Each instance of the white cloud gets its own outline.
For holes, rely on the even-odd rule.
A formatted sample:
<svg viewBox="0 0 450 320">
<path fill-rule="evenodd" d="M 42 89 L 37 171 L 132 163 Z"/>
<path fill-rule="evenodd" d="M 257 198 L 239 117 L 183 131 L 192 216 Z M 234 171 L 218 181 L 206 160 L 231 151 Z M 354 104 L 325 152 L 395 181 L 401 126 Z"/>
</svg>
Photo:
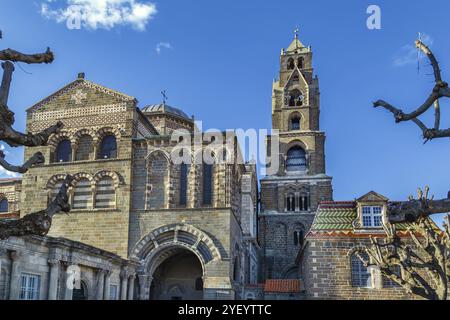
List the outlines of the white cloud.
<svg viewBox="0 0 450 320">
<path fill-rule="evenodd" d="M 84 27 L 94 30 L 100 28 L 109 30 L 117 26 L 125 25 L 129 25 L 140 31 L 145 30 L 147 24 L 157 13 L 156 5 L 150 2 L 137 0 L 62 0 L 58 1 L 54 0 L 47 0 L 46 3 L 41 3 L 41 15 L 49 19 L 55 20 L 59 23 L 66 22 L 68 27 L 72 25 L 72 28 L 79 28 Z M 63 5 L 59 5 L 62 1 Z M 78 27 L 74 27 L 78 24 Z"/>
<path fill-rule="evenodd" d="M 160 55 L 163 48 L 166 49 L 173 49 L 172 45 L 170 43 L 166 42 L 161 42 L 157 44 L 155 49 L 157 54 Z"/>
<path fill-rule="evenodd" d="M 398 67 L 401 67 L 407 65 L 417 64 L 418 58 L 418 49 L 413 45 L 409 44 L 402 47 L 399 54 L 395 57 L 394 61 L 394 65 Z M 434 42 L 432 38 L 428 35 L 422 32 L 421 37 L 422 42 L 429 46 L 431 46 Z M 425 56 L 421 51 L 419 59 L 421 60 L 425 58 Z"/>
<path fill-rule="evenodd" d="M 0 177 L 5 176 L 13 178 L 19 177 L 19 174 L 7 170 L 0 165 Z M 2 144 L 0 144 L 0 151 L 3 151 L 5 155 L 9 153 L 6 149 L 4 145 Z"/>
</svg>

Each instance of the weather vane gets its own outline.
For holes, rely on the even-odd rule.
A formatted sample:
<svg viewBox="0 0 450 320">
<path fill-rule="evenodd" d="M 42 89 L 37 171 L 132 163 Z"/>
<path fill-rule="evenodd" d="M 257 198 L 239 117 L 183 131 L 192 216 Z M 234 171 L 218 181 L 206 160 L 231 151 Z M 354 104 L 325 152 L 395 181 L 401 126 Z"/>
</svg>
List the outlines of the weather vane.
<svg viewBox="0 0 450 320">
<path fill-rule="evenodd" d="M 161 94 L 163 98 L 163 104 L 167 104 L 166 103 L 168 99 L 167 95 L 166 94 L 166 90 L 162 90 L 164 91 L 161 91 Z"/>
</svg>

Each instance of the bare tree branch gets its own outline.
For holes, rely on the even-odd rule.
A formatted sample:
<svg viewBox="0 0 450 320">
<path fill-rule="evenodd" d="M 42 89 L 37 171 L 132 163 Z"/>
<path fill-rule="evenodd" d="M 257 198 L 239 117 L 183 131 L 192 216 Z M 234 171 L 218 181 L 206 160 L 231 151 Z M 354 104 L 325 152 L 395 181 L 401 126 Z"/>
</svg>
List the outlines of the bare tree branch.
<svg viewBox="0 0 450 320">
<path fill-rule="evenodd" d="M 18 237 L 28 235 L 46 235 L 51 227 L 52 219 L 54 215 L 60 212 L 70 212 L 70 206 L 68 202 L 69 197 L 68 194 L 68 189 L 73 180 L 73 176 L 67 175 L 56 197 L 46 209 L 26 215 L 22 218 L 17 220 L 0 220 L 0 239 L 6 239 L 12 236 Z"/>
<path fill-rule="evenodd" d="M 439 99 L 445 97 L 450 97 L 450 90 L 447 83 L 442 80 L 440 67 L 438 62 L 431 50 L 423 43 L 419 39 L 415 43 L 416 47 L 426 55 L 430 61 L 434 74 L 435 85 L 426 101 L 414 111 L 410 113 L 405 113 L 402 109 L 398 108 L 383 100 L 379 100 L 373 103 L 374 107 L 382 107 L 394 114 L 395 121 L 398 123 L 404 121 L 412 121 L 416 123 L 422 131 L 424 139 L 427 141 L 437 138 L 450 137 L 450 128 L 441 130 L 440 127 L 440 114 Z M 417 118 L 427 111 L 433 104 L 435 107 L 435 122 L 433 128 L 428 128 Z"/>
<path fill-rule="evenodd" d="M 31 147 L 38 146 L 43 146 L 47 144 L 50 135 L 60 132 L 63 123 L 59 122 L 39 133 L 22 133 L 15 130 L 12 127 L 15 121 L 14 114 L 8 107 L 8 101 L 14 68 L 13 62 L 36 63 L 51 63 L 55 57 L 49 48 L 45 53 L 28 55 L 9 49 L 0 51 L 0 60 L 6 60 L 1 65 L 4 70 L 0 90 L 0 139 L 12 147 L 25 146 Z M 12 236 L 39 235 L 44 235 L 48 233 L 51 225 L 53 216 L 61 211 L 66 212 L 70 212 L 70 206 L 68 203 L 68 189 L 74 177 L 67 175 L 56 197 L 46 209 L 25 215 L 21 219 L 13 220 L 8 220 L 4 219 L 0 220 L 0 239 L 6 239 Z M 29 168 L 35 165 L 44 163 L 44 157 L 42 153 L 38 152 L 33 155 L 26 163 L 20 166 L 16 166 L 12 165 L 5 160 L 5 154 L 0 151 L 0 165 L 10 171 L 22 173 L 26 172 Z"/>
<path fill-rule="evenodd" d="M 433 196 L 430 200 L 428 197 L 429 187 L 425 187 L 425 194 L 423 194 L 422 190 L 418 188 L 418 199 L 409 198 L 409 201 L 399 202 L 389 202 L 388 205 L 387 216 L 389 223 L 394 224 L 408 222 L 413 222 L 417 220 L 421 217 L 427 217 L 431 215 L 450 212 L 450 199 L 433 200 Z"/>
<path fill-rule="evenodd" d="M 42 153 L 40 152 L 35 153 L 28 161 L 24 164 L 20 166 L 17 166 L 9 164 L 4 158 L 5 156 L 4 152 L 0 150 L 0 165 L 4 168 L 9 171 L 23 174 L 24 173 L 28 171 L 31 167 L 35 165 L 42 164 L 46 161 Z"/>
<path fill-rule="evenodd" d="M 0 51 L 0 60 L 7 61 L 19 62 L 23 62 L 29 64 L 52 63 L 54 59 L 54 54 L 48 47 L 45 53 L 33 54 L 24 54 L 17 51 L 11 49 L 7 49 Z"/>
</svg>

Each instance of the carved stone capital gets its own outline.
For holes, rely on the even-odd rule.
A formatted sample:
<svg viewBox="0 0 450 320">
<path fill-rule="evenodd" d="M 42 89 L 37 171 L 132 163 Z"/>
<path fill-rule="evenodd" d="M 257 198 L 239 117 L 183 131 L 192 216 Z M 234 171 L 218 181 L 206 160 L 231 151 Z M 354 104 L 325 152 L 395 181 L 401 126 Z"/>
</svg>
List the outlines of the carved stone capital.
<svg viewBox="0 0 450 320">
<path fill-rule="evenodd" d="M 55 267 L 60 265 L 61 261 L 58 259 L 48 259 L 48 263 L 51 267 Z"/>
</svg>

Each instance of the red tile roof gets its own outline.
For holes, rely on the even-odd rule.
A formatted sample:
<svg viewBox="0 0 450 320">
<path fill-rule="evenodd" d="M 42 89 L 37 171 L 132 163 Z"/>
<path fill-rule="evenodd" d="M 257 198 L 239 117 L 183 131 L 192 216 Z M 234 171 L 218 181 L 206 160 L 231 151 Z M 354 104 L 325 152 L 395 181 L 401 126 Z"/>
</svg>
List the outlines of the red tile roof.
<svg viewBox="0 0 450 320">
<path fill-rule="evenodd" d="M 266 280 L 264 288 L 264 292 L 274 293 L 296 293 L 300 292 L 300 280 L 278 280 L 272 279 L 270 280 Z"/>
</svg>

